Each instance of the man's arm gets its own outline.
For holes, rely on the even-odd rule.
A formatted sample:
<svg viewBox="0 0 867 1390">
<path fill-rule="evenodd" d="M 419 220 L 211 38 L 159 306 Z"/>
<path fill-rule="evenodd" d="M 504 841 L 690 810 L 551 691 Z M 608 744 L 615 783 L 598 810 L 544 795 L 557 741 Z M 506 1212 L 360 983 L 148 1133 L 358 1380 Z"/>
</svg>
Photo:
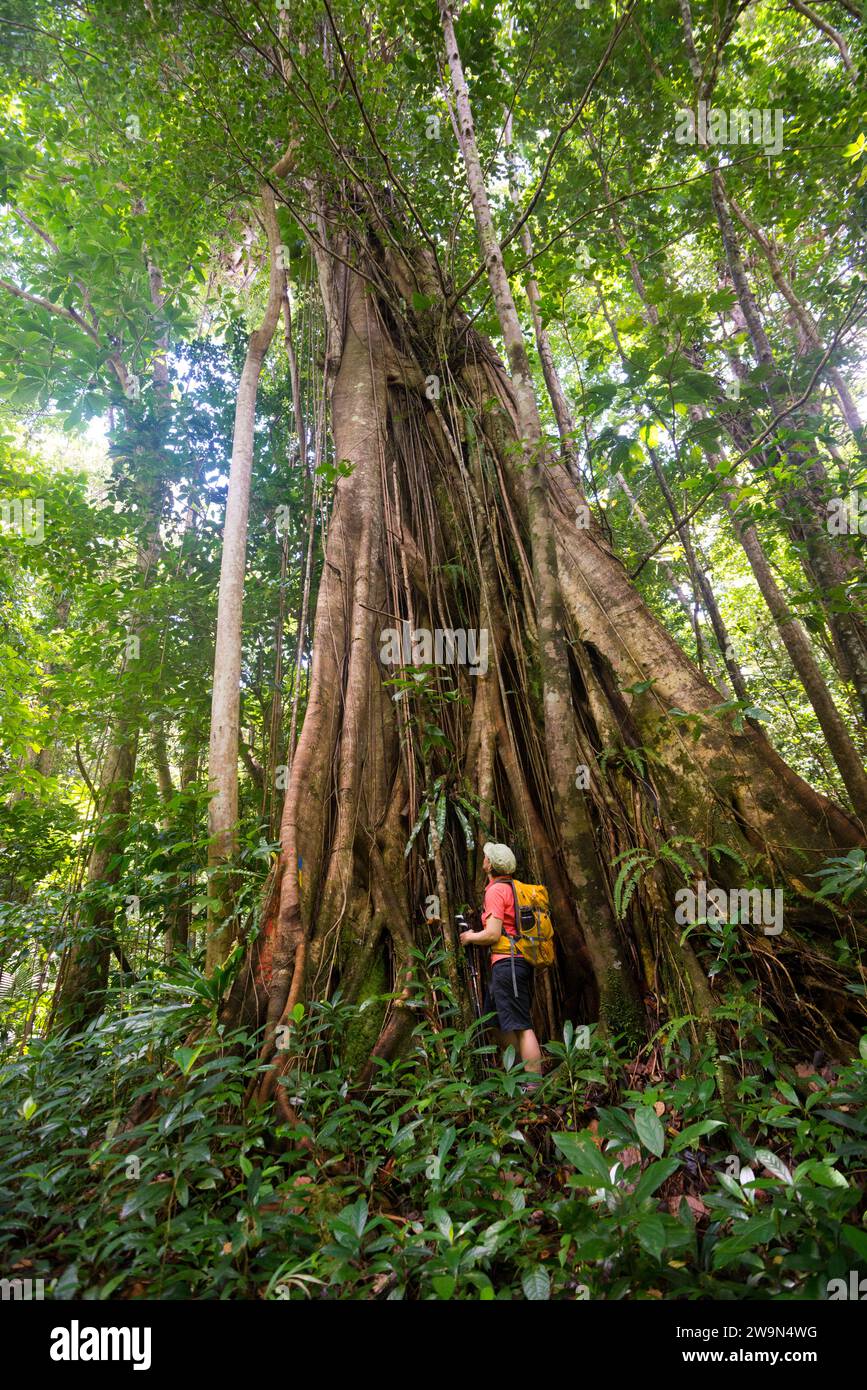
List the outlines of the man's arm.
<svg viewBox="0 0 867 1390">
<path fill-rule="evenodd" d="M 503 923 L 501 918 L 489 917 L 486 925 L 481 931 L 468 930 L 460 934 L 460 942 L 464 945 L 491 945 L 498 941 L 503 934 Z"/>
</svg>

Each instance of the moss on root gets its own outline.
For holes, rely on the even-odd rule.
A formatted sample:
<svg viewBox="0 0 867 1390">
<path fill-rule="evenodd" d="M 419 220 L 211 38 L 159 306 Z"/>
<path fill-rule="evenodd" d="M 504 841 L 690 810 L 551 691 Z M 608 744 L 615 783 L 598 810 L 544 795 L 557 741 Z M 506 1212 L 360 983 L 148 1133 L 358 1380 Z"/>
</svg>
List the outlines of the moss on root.
<svg viewBox="0 0 867 1390">
<path fill-rule="evenodd" d="M 600 991 L 600 1023 L 609 1038 L 620 1037 L 623 1045 L 630 1052 L 638 1050 L 646 1041 L 646 1022 L 638 1001 L 624 984 L 623 971 L 612 967 L 605 972 Z"/>
<path fill-rule="evenodd" d="M 348 1072 L 356 1073 L 364 1067 L 379 1036 L 385 1017 L 388 1001 L 382 997 L 388 989 L 385 961 L 382 951 L 377 951 L 372 957 L 358 992 L 356 1002 L 359 1007 L 349 1026 L 343 1052 L 345 1066 Z"/>
</svg>

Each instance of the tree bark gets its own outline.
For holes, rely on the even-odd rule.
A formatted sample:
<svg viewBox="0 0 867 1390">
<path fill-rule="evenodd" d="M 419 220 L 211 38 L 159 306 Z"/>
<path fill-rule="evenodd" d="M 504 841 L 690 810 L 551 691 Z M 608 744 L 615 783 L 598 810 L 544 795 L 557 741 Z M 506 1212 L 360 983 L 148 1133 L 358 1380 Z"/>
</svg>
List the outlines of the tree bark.
<svg viewBox="0 0 867 1390">
<path fill-rule="evenodd" d="M 209 974 L 223 962 L 231 949 L 234 929 L 232 911 L 233 883 L 232 869 L 237 855 L 238 792 L 241 644 L 250 483 L 252 472 L 256 402 L 260 372 L 276 329 L 285 288 L 285 276 L 281 265 L 280 238 L 273 192 L 268 184 L 262 186 L 261 199 L 270 260 L 269 296 L 262 324 L 251 334 L 238 389 L 222 551 L 215 648 L 209 759 L 209 901 L 206 970 Z"/>
</svg>

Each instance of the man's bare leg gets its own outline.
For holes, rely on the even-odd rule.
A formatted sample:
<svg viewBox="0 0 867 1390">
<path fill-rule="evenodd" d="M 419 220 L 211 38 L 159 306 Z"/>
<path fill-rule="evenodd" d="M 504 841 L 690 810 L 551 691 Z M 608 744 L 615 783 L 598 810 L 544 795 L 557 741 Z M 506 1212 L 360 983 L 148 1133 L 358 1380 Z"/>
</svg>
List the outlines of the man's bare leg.
<svg viewBox="0 0 867 1390">
<path fill-rule="evenodd" d="M 533 1029 L 526 1029 L 518 1032 L 518 1043 L 521 1057 L 526 1071 L 541 1075 L 542 1069 L 542 1052 L 537 1038 Z"/>
<path fill-rule="evenodd" d="M 501 1032 L 502 1043 L 504 1052 L 511 1045 L 514 1049 L 517 1057 L 519 1054 L 527 1072 L 541 1075 L 542 1069 L 542 1055 L 540 1045 L 533 1029 L 526 1029 L 517 1031 Z"/>
</svg>

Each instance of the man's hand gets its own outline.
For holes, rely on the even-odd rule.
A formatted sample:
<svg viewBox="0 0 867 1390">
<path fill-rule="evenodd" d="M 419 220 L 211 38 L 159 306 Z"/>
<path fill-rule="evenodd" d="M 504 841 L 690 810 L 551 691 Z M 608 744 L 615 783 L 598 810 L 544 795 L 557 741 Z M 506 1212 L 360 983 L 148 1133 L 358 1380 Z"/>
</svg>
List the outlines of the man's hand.
<svg viewBox="0 0 867 1390">
<path fill-rule="evenodd" d="M 482 930 L 468 930 L 461 933 L 459 939 L 462 945 L 472 944 L 481 946 L 490 945 L 498 941 L 503 931 L 503 927 L 501 919 L 490 917 Z"/>
</svg>

